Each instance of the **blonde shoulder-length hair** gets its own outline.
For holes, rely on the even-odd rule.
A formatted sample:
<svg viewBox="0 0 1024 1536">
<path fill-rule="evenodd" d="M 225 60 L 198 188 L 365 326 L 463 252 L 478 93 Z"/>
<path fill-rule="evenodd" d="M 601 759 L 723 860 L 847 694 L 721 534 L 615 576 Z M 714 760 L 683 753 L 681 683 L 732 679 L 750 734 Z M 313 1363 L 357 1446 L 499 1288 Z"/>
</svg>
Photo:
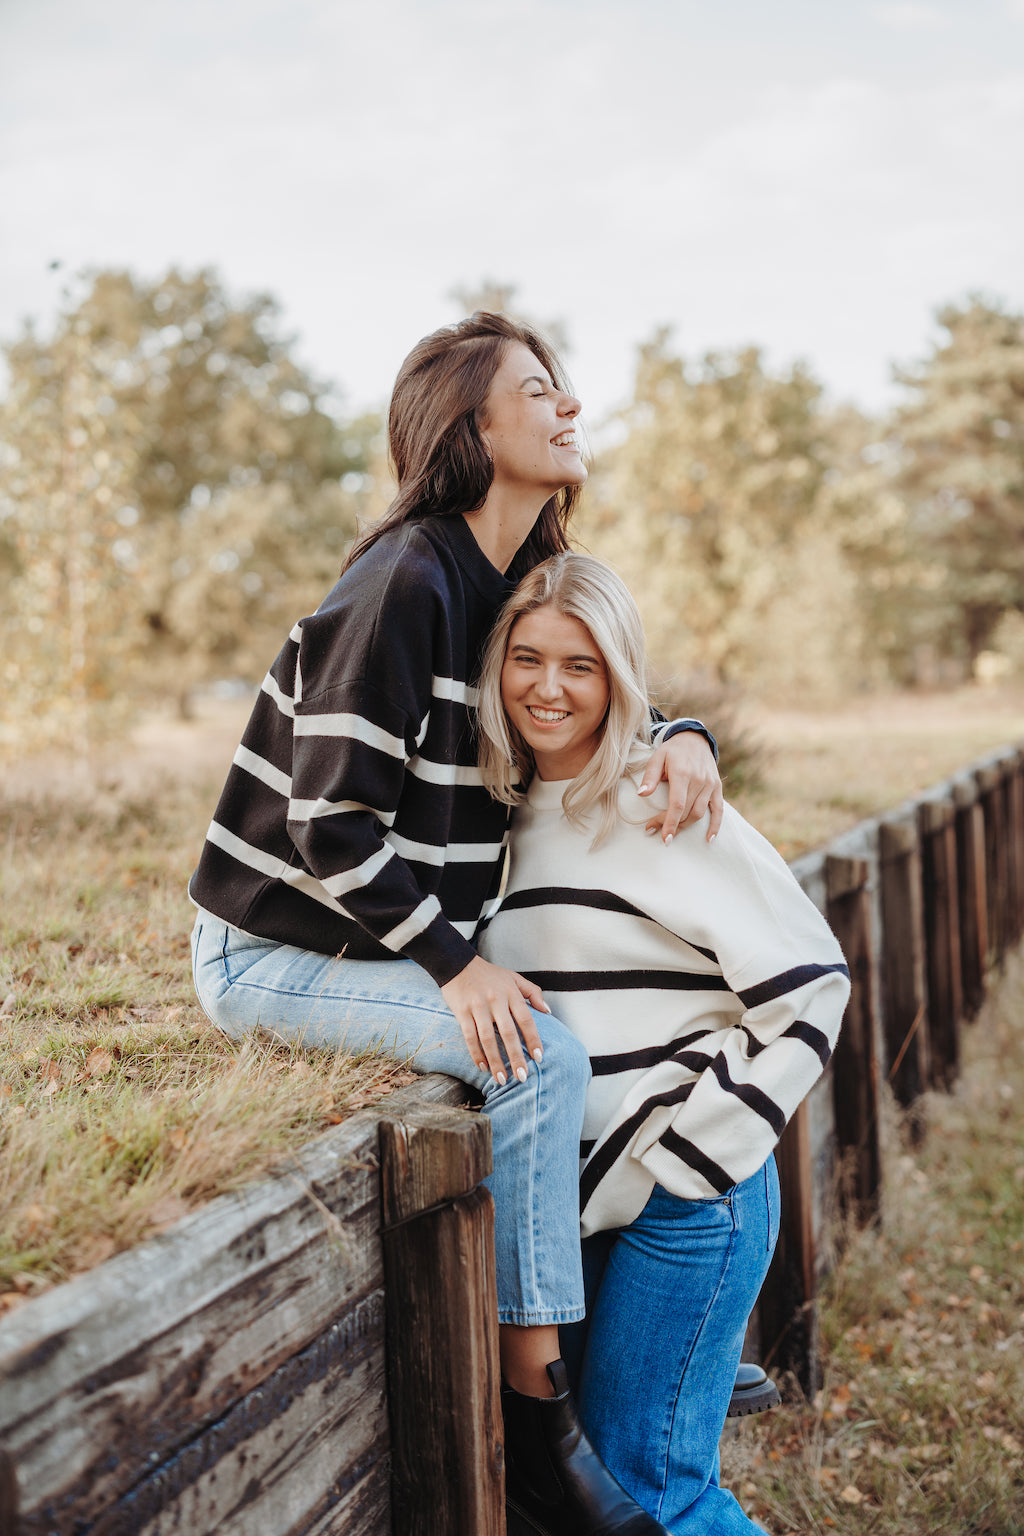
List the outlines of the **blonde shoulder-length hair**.
<svg viewBox="0 0 1024 1536">
<path fill-rule="evenodd" d="M 532 569 L 521 581 L 499 614 L 485 649 L 479 683 L 479 765 L 484 784 L 495 799 L 511 807 L 522 803 L 536 767 L 532 751 L 508 720 L 501 699 L 501 675 L 512 631 L 519 618 L 547 606 L 585 625 L 606 665 L 610 699 L 597 752 L 563 793 L 563 811 L 572 825 L 589 830 L 596 818 L 595 846 L 607 836 L 617 820 L 620 783 L 626 773 L 645 764 L 651 748 L 651 725 L 644 630 L 640 615 L 624 581 L 607 565 L 590 555 L 568 552 L 552 556 Z"/>
</svg>

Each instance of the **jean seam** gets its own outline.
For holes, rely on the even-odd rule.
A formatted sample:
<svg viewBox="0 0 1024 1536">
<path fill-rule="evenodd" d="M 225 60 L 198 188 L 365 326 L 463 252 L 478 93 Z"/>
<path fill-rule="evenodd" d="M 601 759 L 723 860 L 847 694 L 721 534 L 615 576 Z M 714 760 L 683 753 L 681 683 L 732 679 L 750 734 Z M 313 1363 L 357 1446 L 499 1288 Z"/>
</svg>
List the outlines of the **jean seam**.
<svg viewBox="0 0 1024 1536">
<path fill-rule="evenodd" d="M 658 1509 L 654 1511 L 655 1517 L 660 1518 L 668 1488 L 668 1474 L 674 1422 L 677 1414 L 687 1371 L 707 1325 L 708 1319 L 720 1296 L 727 1272 L 733 1257 L 736 1241 L 737 1225 L 735 1209 L 730 1198 L 728 1207 L 730 1211 L 730 1229 L 728 1245 L 724 1253 L 716 1286 L 693 1337 L 679 1376 L 679 1382 L 667 1422 L 667 1432 L 663 1449 L 663 1462 L 661 1474 L 662 1495 L 658 1502 Z"/>
</svg>

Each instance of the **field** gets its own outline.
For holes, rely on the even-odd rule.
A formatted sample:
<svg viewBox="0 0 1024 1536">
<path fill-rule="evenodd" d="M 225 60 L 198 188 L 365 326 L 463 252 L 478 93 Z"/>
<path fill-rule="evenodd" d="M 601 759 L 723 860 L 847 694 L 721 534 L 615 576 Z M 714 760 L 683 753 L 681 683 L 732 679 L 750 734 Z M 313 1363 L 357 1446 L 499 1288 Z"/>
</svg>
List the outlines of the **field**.
<svg viewBox="0 0 1024 1536">
<path fill-rule="evenodd" d="M 130 741 L 97 748 L 89 765 L 55 757 L 6 765 L 0 809 L 0 1307 L 8 1308 L 166 1225 L 190 1207 L 258 1173 L 286 1150 L 409 1079 L 401 1065 L 315 1057 L 264 1040 L 236 1051 L 207 1025 L 193 998 L 188 961 L 190 910 L 184 889 L 246 710 L 209 702 L 195 723 L 144 720 Z M 884 1229 L 852 1236 L 825 1307 L 828 1385 L 812 1404 L 789 1391 L 785 1408 L 741 1429 L 726 1445 L 724 1474 L 773 1536 L 826 1533 L 1024 1532 L 1024 1503 L 1019 1470 L 1024 1442 L 1024 1284 L 1024 1163 L 1019 1106 L 1024 1091 L 1024 970 L 1014 962 L 968 1040 L 968 1065 L 957 1093 L 928 1104 L 932 1132 L 921 1149 L 892 1147 Z M 887 697 L 831 712 L 750 712 L 747 724 L 762 745 L 764 783 L 737 796 L 739 807 L 792 858 L 1001 744 L 1024 737 L 1024 694 L 966 689 L 953 694 Z"/>
</svg>

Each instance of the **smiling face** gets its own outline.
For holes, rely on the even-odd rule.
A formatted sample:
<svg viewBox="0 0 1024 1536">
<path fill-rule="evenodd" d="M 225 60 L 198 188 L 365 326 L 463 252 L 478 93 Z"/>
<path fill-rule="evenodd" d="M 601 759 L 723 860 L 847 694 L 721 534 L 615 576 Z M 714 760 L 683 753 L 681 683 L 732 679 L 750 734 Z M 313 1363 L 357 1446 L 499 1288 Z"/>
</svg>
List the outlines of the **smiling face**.
<svg viewBox="0 0 1024 1536">
<path fill-rule="evenodd" d="M 510 723 L 533 752 L 538 774 L 543 781 L 575 778 L 589 762 L 600 742 L 610 697 L 606 664 L 587 627 L 548 604 L 520 617 L 512 628 L 501 673 L 501 698 Z"/>
<path fill-rule="evenodd" d="M 490 387 L 480 417 L 480 433 L 492 459 L 494 472 L 493 487 L 500 491 L 541 492 L 545 500 L 567 485 L 582 485 L 588 477 L 574 428 L 581 402 L 556 387 L 549 374 L 531 350 L 520 342 L 510 342 Z"/>
</svg>

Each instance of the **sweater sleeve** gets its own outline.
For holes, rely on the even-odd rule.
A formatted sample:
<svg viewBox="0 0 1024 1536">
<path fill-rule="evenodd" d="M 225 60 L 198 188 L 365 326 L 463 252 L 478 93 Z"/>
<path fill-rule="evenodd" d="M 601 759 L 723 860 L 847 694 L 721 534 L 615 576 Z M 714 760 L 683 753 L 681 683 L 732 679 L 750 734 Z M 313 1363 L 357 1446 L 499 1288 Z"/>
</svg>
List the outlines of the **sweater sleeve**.
<svg viewBox="0 0 1024 1536">
<path fill-rule="evenodd" d="M 417 756 L 431 705 L 432 618 L 429 592 L 409 602 L 407 594 L 384 594 L 370 625 L 321 613 L 304 624 L 295 687 L 291 787 L 288 809 L 288 833 L 306 866 L 341 909 L 387 949 L 418 963 L 442 986 L 473 960 L 476 951 L 443 915 L 436 895 L 424 895 L 408 864 L 388 839 L 408 775 L 419 767 Z"/>
<path fill-rule="evenodd" d="M 834 1047 L 849 994 L 849 974 L 837 941 L 776 850 L 728 806 L 723 831 L 711 849 L 703 841 L 703 823 L 687 831 L 693 863 L 686 867 L 686 886 L 699 895 L 699 901 L 682 900 L 661 882 L 651 914 L 677 935 L 714 951 L 726 982 L 744 1008 L 733 1027 L 717 1032 L 679 1055 L 677 1063 L 699 1074 L 682 1101 L 655 1108 L 633 1146 L 633 1154 L 659 1183 L 682 1198 L 700 1198 L 724 1191 L 756 1172 L 772 1151 L 789 1118 L 821 1074 Z M 685 908 L 685 929 L 680 925 L 680 907 Z"/>
</svg>

